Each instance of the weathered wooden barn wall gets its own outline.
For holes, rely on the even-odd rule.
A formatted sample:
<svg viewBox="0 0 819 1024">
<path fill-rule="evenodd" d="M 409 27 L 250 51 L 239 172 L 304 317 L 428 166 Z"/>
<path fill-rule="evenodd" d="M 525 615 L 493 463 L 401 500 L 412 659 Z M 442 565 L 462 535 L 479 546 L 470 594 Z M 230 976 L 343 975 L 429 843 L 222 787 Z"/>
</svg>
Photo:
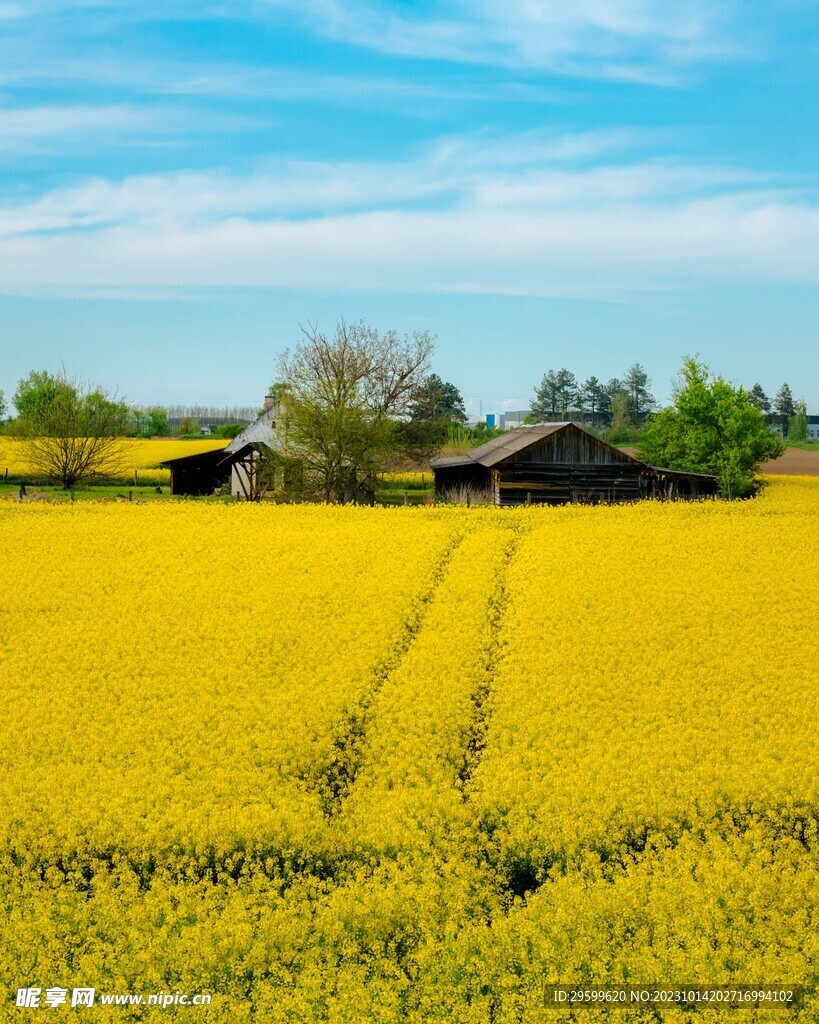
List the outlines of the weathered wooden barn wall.
<svg viewBox="0 0 819 1024">
<path fill-rule="evenodd" d="M 637 500 L 651 495 L 651 479 L 642 465 L 616 462 L 600 463 L 555 463 L 525 462 L 511 459 L 500 464 L 492 470 L 492 486 L 496 503 L 502 505 L 583 502 L 594 503 Z"/>
</svg>

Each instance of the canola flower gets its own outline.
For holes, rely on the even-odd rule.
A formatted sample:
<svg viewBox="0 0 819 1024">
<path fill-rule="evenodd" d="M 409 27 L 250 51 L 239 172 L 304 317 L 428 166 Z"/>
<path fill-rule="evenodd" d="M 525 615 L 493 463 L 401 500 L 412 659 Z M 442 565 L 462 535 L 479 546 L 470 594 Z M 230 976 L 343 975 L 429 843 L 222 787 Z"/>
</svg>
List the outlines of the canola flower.
<svg viewBox="0 0 819 1024">
<path fill-rule="evenodd" d="M 605 1009 L 544 1011 L 546 983 L 812 984 L 819 952 L 818 699 L 812 682 L 815 648 L 810 612 L 817 560 L 819 479 L 779 477 L 753 501 L 554 508 L 357 508 L 237 505 L 27 505 L 0 501 L 0 652 L 0 1003 L 12 1007 L 20 985 L 94 985 L 106 991 L 210 991 L 214 1004 L 196 1018 L 218 1022 L 525 1022 L 614 1019 Z M 742 1021 L 816 1020 L 819 1000 L 812 990 L 796 1011 L 744 1010 Z M 663 1020 L 719 1022 L 725 1009 L 668 1009 Z M 137 1009 L 97 1007 L 94 1021 L 144 1020 Z M 655 1021 L 651 1007 L 616 1019 Z M 181 1007 L 162 1011 L 166 1019 L 191 1020 Z"/>
</svg>

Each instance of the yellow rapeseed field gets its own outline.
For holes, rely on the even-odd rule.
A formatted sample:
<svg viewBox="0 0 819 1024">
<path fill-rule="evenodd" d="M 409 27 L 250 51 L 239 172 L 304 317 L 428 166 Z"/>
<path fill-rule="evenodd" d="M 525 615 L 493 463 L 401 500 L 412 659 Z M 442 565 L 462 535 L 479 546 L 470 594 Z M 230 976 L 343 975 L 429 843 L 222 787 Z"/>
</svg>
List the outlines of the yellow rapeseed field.
<svg viewBox="0 0 819 1024">
<path fill-rule="evenodd" d="M 225 439 L 208 439 L 189 441 L 169 439 L 153 439 L 125 438 L 123 442 L 125 453 L 116 475 L 126 481 L 132 480 L 135 468 L 142 483 L 168 483 L 170 470 L 158 468 L 164 460 L 221 449 L 231 443 Z M 25 456 L 25 443 L 16 441 L 9 437 L 0 437 L 0 476 L 8 469 L 9 476 L 22 477 L 31 472 Z M 146 470 L 151 472 L 138 472 Z"/>
<path fill-rule="evenodd" d="M 819 707 L 813 603 L 819 552 L 819 478 L 779 478 L 754 501 L 548 508 L 365 508 L 239 504 L 0 504 L 0 763 L 0 1001 L 2 1021 L 41 1013 L 14 1008 L 18 987 L 91 986 L 99 993 L 205 992 L 213 996 L 207 1009 L 168 1006 L 162 1019 L 206 1022 L 470 1024 L 555 1021 L 723 1021 L 725 1009 L 546 1009 L 549 984 L 815 985 L 819 960 Z M 53 1019 L 153 1020 L 149 1010 L 98 1004 L 90 1009 L 41 1009 Z M 745 1009 L 741 1021 L 817 1020 L 819 997 L 809 990 L 800 1009 Z"/>
</svg>

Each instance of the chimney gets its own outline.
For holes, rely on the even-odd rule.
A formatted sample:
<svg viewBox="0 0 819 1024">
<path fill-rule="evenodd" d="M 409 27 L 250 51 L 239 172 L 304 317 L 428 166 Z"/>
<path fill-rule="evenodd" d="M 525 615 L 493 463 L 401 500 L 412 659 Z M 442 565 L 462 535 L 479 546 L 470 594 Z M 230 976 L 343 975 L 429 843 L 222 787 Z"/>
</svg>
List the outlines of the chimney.
<svg viewBox="0 0 819 1024">
<path fill-rule="evenodd" d="M 275 398 L 271 395 L 266 395 L 264 399 L 264 411 L 267 412 L 271 411 L 275 405 Z"/>
</svg>

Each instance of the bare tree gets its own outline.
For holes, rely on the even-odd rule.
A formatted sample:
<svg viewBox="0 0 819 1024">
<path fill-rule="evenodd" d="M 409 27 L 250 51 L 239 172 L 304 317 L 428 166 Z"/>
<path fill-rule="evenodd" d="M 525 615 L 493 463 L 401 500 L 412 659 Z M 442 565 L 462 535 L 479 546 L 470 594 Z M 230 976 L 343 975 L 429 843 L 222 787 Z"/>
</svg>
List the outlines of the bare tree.
<svg viewBox="0 0 819 1024">
<path fill-rule="evenodd" d="M 326 500 L 350 500 L 364 481 L 370 482 L 401 445 L 399 421 L 408 414 L 416 394 L 427 375 L 435 340 L 427 331 L 400 338 L 393 330 L 382 334 L 362 321 L 349 324 L 342 318 L 329 338 L 312 325 L 302 329 L 304 340 L 291 352 L 285 351 L 279 361 L 278 371 L 282 389 L 277 434 L 287 438 L 290 459 L 295 453 L 305 466 L 307 481 L 313 480 L 315 491 Z"/>
<path fill-rule="evenodd" d="M 22 406 L 21 414 L 14 422 L 13 437 L 24 446 L 24 458 L 34 473 L 59 481 L 65 488 L 96 475 L 109 475 L 123 470 L 126 442 L 124 436 L 131 414 L 127 405 L 108 392 L 75 379 L 68 379 L 62 370 L 56 377 L 49 376 L 43 387 L 27 389 L 17 409 Z"/>
</svg>

